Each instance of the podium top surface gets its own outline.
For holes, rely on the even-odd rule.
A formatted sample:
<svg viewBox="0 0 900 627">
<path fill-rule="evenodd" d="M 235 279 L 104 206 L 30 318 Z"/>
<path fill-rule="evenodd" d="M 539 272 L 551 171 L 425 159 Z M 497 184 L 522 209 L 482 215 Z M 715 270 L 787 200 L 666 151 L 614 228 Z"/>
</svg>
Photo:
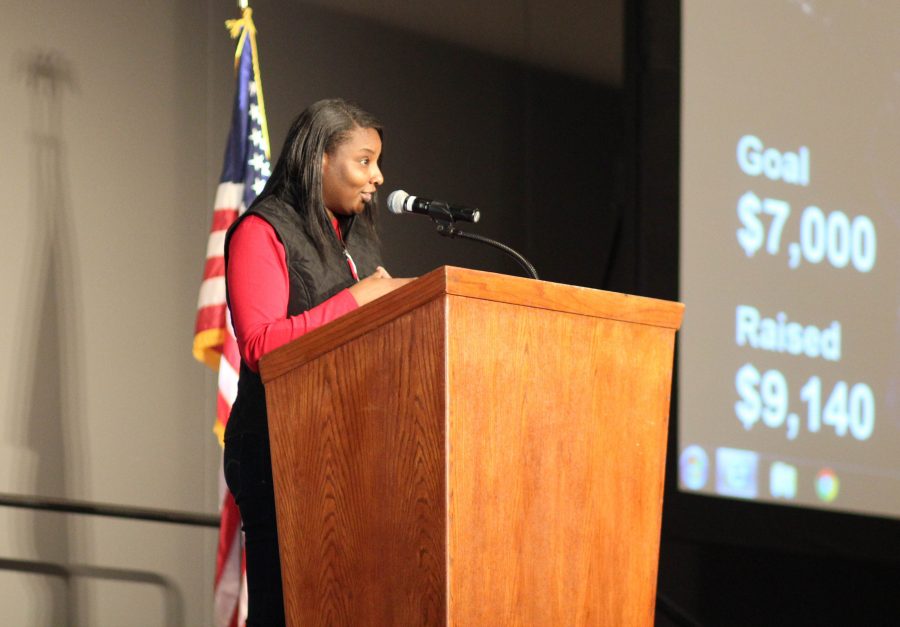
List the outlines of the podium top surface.
<svg viewBox="0 0 900 627">
<path fill-rule="evenodd" d="M 667 328 L 678 330 L 682 322 L 684 305 L 680 303 L 493 273 L 447 266 L 442 266 L 411 283 L 384 296 L 264 356 L 260 362 L 260 372 L 264 383 L 277 378 L 299 363 L 313 359 L 336 345 L 364 334 L 396 317 L 444 295 L 473 298 L 555 311 Z"/>
</svg>

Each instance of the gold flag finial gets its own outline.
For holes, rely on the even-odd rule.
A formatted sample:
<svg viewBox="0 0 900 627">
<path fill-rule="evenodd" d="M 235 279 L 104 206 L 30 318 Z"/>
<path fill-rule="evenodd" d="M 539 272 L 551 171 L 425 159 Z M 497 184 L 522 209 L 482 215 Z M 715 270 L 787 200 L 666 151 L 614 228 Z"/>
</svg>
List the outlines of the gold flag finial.
<svg viewBox="0 0 900 627">
<path fill-rule="evenodd" d="M 245 30 L 250 33 L 255 34 L 256 30 L 252 18 L 252 9 L 248 7 L 243 8 L 241 18 L 228 20 L 225 23 L 226 28 L 228 29 L 232 38 L 236 38 L 242 34 Z"/>
</svg>

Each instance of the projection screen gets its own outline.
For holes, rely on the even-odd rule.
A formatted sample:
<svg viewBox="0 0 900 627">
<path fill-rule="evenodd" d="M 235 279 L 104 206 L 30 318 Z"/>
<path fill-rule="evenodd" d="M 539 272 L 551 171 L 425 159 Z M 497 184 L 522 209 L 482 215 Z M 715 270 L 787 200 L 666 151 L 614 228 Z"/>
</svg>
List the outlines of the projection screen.
<svg viewBox="0 0 900 627">
<path fill-rule="evenodd" d="M 889 0 L 771 0 L 745 1 L 683 0 L 680 287 L 687 314 L 679 341 L 678 484 L 682 492 L 900 518 L 900 129 L 900 3 Z"/>
</svg>

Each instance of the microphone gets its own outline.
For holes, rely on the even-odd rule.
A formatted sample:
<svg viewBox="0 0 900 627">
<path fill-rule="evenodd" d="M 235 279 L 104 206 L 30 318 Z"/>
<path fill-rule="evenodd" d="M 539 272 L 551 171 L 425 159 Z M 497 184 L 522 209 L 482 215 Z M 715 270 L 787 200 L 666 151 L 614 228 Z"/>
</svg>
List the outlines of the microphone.
<svg viewBox="0 0 900 627">
<path fill-rule="evenodd" d="M 444 202 L 413 196 L 402 190 L 395 190 L 388 197 L 387 201 L 389 211 L 396 214 L 409 213 L 416 213 L 426 215 L 434 219 L 452 222 L 461 221 L 474 223 L 479 221 L 481 212 L 477 209 L 458 205 L 452 205 Z"/>
<path fill-rule="evenodd" d="M 538 279 L 538 275 L 535 269 L 521 254 L 504 244 L 483 236 L 462 231 L 454 225 L 455 221 L 477 222 L 480 218 L 480 211 L 476 209 L 413 196 L 402 190 L 395 190 L 387 197 L 388 209 L 394 214 L 409 213 L 419 213 L 431 217 L 439 234 L 446 237 L 467 239 L 482 242 L 503 251 L 515 259 L 533 279 Z"/>
</svg>

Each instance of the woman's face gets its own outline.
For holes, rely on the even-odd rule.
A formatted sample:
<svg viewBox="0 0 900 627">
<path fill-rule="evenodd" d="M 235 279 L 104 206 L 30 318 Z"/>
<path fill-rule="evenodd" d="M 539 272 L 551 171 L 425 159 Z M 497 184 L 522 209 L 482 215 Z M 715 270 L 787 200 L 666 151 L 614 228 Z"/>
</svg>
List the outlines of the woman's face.
<svg viewBox="0 0 900 627">
<path fill-rule="evenodd" d="M 377 187 L 383 183 L 383 177 L 377 163 L 381 153 L 382 143 L 378 133 L 375 129 L 355 127 L 349 134 L 348 138 L 330 153 L 326 153 L 323 158 L 323 197 L 326 208 L 331 216 L 338 215 L 353 215 L 363 212 L 367 202 L 371 201 Z"/>
</svg>

